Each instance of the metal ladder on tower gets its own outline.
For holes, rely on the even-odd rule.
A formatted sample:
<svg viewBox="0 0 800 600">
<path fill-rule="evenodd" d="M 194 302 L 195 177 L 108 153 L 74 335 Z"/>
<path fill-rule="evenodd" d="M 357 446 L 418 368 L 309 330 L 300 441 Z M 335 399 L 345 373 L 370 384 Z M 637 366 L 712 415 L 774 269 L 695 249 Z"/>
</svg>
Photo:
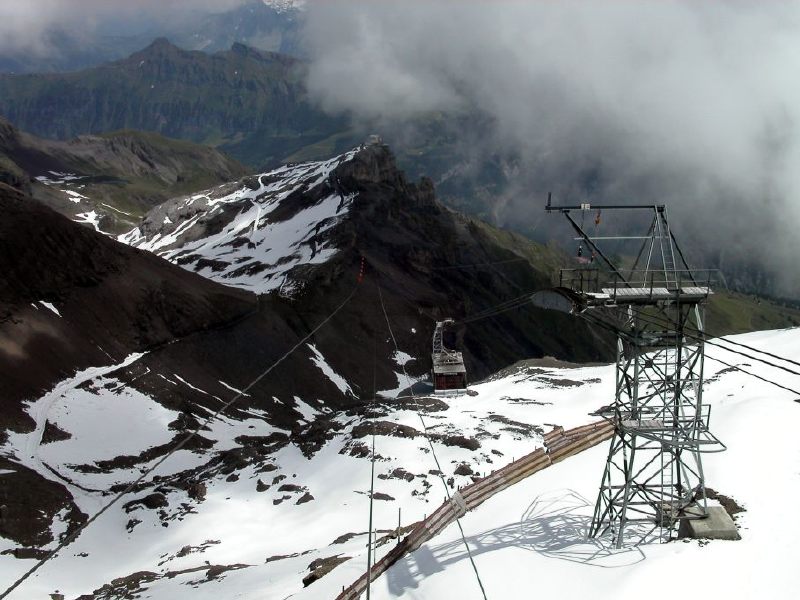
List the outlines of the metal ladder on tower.
<svg viewBox="0 0 800 600">
<path fill-rule="evenodd" d="M 662 211 L 658 217 L 659 221 L 658 225 L 664 274 L 667 287 L 671 285 L 677 286 L 677 277 L 675 263 L 674 251 L 670 229 L 665 213 Z"/>
</svg>

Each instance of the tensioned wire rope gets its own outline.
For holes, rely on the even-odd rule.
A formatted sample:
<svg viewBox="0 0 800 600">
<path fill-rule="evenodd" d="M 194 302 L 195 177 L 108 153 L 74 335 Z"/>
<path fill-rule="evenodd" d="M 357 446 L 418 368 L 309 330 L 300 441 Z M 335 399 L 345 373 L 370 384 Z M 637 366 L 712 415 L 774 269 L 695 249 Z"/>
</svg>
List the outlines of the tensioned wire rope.
<svg viewBox="0 0 800 600">
<path fill-rule="evenodd" d="M 373 513 L 374 497 L 375 463 L 376 420 L 373 420 L 372 434 L 371 464 L 370 483 L 368 531 L 367 572 L 367 578 L 366 599 L 370 600 L 371 596 L 372 563 L 373 555 Z M 373 362 L 373 393 L 371 405 L 371 410 L 373 419 L 375 418 L 375 408 L 377 397 L 377 333 L 374 341 Z"/>
<path fill-rule="evenodd" d="M 416 410 L 417 416 L 419 417 L 423 430 L 423 434 L 430 448 L 439 476 L 444 488 L 447 500 L 452 506 L 452 499 L 436 452 L 435 447 L 429 434 L 428 428 L 420 411 Z M 487 600 L 487 596 L 476 564 L 469 546 L 462 526 L 460 520 L 455 511 L 455 507 L 453 507 L 455 519 L 459 529 L 461 538 L 464 545 L 483 598 Z M 396 352 L 400 352 L 385 306 L 380 285 L 376 282 L 381 306 L 390 335 Z M 416 401 L 417 397 L 413 389 L 413 383 L 408 375 L 403 363 L 401 368 L 409 386 L 412 397 Z"/>
<path fill-rule="evenodd" d="M 90 525 L 128 493 L 132 491 L 169 458 L 175 453 L 183 448 L 205 427 L 243 396 L 331 320 L 353 297 L 360 286 L 357 283 L 348 296 L 322 321 L 312 330 L 277 360 L 268 367 L 249 384 L 215 412 L 202 422 L 160 459 L 147 469 L 135 480 L 118 493 L 98 511 L 71 533 L 64 538 L 53 550 L 22 575 L 0 595 L 0 600 L 4 599 L 50 560 L 56 557 L 61 550 L 73 541 Z"/>
<path fill-rule="evenodd" d="M 684 332 L 686 336 L 695 341 L 700 341 L 727 351 L 787 372 L 791 374 L 800 376 L 800 373 L 782 365 L 776 364 L 759 357 L 724 346 L 723 343 L 739 347 L 768 356 L 777 360 L 800 366 L 800 362 L 738 342 L 728 339 L 724 336 L 715 336 L 691 327 L 690 331 L 701 333 L 702 337 L 694 335 L 688 332 Z M 501 314 L 527 305 L 530 301 L 530 293 L 502 303 L 456 321 L 455 324 L 466 324 Z M 712 356 L 708 356 L 709 360 L 715 361 L 740 371 L 753 377 L 794 393 L 800 393 L 797 391 L 747 371 L 739 367 L 732 365 Z M 656 315 L 646 315 L 640 314 L 640 318 L 647 320 L 656 325 L 667 325 L 668 321 L 664 318 Z M 604 327 L 610 331 L 616 333 L 615 329 L 609 325 Z M 710 335 L 715 337 L 715 341 L 707 339 Z M 587 321 L 602 326 L 598 321 Z"/>
<path fill-rule="evenodd" d="M 689 331 L 684 330 L 684 335 L 691 340 L 703 343 L 720 348 L 733 354 L 739 355 L 744 357 L 787 372 L 794 375 L 800 376 L 800 372 L 794 370 L 787 367 L 747 353 L 724 346 L 722 342 L 740 346 L 745 346 L 722 338 L 716 338 L 712 340 L 707 339 L 707 334 L 696 328 L 690 328 Z M 637 317 L 652 325 L 665 327 L 670 325 L 669 320 L 665 317 L 660 317 L 657 315 L 644 314 L 640 313 Z M 793 359 L 789 359 L 773 354 L 769 354 L 774 358 L 788 362 L 794 363 Z M 695 335 L 689 332 L 694 331 L 703 335 Z M 753 348 L 757 352 L 759 351 Z"/>
<path fill-rule="evenodd" d="M 789 392 L 800 395 L 800 391 L 789 387 L 772 380 L 751 372 L 737 365 L 732 364 L 713 356 L 706 354 L 705 358 L 741 372 L 744 374 Z M 749 359 L 782 369 L 796 375 L 800 374 L 789 369 L 749 354 L 737 351 L 699 336 L 696 336 L 683 332 L 688 338 L 714 346 L 726 351 L 737 354 Z M 649 322 L 654 325 L 664 326 L 669 324 L 665 318 L 646 316 L 639 314 L 640 318 Z M 614 333 L 618 331 L 611 326 L 597 321 L 587 321 L 591 324 L 598 325 Z M 775 355 L 778 359 L 794 362 L 789 359 Z M 729 340 L 724 340 L 729 343 L 734 343 Z"/>
<path fill-rule="evenodd" d="M 800 366 L 800 362 L 738 342 L 730 340 L 723 336 L 716 336 L 714 341 L 706 339 L 711 334 L 695 329 L 691 330 L 703 334 L 703 338 L 684 332 L 687 337 L 696 341 L 702 341 L 712 346 L 716 346 L 722 349 L 795 375 L 800 375 L 800 373 L 781 365 L 774 364 L 759 357 L 731 349 L 721 344 L 724 343 L 743 348 L 792 364 Z M 455 321 L 455 324 L 467 324 L 477 321 L 497 316 L 504 313 L 528 305 L 532 292 L 506 301 Z M 800 394 L 798 391 L 748 371 L 738 366 L 731 364 L 712 356 L 707 356 L 708 359 L 738 370 L 743 373 L 790 392 Z M 617 333 L 613 327 L 605 325 L 593 320 L 588 322 L 605 328 L 613 333 Z"/>
</svg>

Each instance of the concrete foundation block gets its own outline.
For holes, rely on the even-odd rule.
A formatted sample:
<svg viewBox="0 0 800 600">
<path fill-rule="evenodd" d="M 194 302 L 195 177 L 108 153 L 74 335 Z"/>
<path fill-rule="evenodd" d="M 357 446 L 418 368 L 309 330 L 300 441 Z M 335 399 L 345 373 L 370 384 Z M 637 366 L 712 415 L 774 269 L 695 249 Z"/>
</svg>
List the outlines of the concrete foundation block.
<svg viewBox="0 0 800 600">
<path fill-rule="evenodd" d="M 686 520 L 681 523 L 679 531 L 679 537 L 685 537 L 697 539 L 730 540 L 740 540 L 741 538 L 733 520 L 726 510 L 720 506 L 710 506 L 708 509 L 708 517 L 700 519 Z"/>
</svg>

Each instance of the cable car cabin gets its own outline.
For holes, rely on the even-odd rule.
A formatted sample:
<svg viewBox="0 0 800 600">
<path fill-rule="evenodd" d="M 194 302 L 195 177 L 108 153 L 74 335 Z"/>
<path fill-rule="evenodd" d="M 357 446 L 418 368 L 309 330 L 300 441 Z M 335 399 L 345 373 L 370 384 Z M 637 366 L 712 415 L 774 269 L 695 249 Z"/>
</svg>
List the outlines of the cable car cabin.
<svg viewBox="0 0 800 600">
<path fill-rule="evenodd" d="M 433 361 L 433 375 L 434 389 L 435 393 L 446 393 L 452 391 L 466 390 L 467 386 L 466 371 L 463 361 L 462 353 L 458 352 L 452 352 L 445 355 L 435 355 Z"/>
<path fill-rule="evenodd" d="M 454 322 L 451 318 L 437 323 L 433 338 L 432 357 L 433 368 L 432 373 L 434 392 L 438 394 L 445 394 L 467 389 L 466 371 L 462 353 L 445 347 L 444 338 L 444 328 Z"/>
</svg>

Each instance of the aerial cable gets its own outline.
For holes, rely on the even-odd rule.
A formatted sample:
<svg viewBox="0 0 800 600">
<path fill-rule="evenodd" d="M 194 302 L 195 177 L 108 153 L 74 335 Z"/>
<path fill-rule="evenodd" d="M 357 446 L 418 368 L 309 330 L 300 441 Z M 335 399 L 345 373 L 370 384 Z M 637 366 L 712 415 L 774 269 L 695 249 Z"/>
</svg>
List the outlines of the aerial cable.
<svg viewBox="0 0 800 600">
<path fill-rule="evenodd" d="M 709 345 L 718 347 L 728 352 L 739 355 L 744 357 L 787 372 L 800 377 L 800 372 L 791 369 L 782 365 L 780 365 L 747 353 L 727 347 L 718 342 L 707 339 L 705 335 L 699 336 L 684 331 L 684 335 L 693 341 L 702 342 Z M 658 326 L 668 326 L 669 322 L 664 318 L 653 315 L 644 315 L 640 313 L 639 317 L 649 323 Z M 795 362 L 788 359 L 784 359 L 775 355 L 770 355 L 782 360 L 787 360 L 787 362 Z M 736 344 L 727 340 L 723 341 L 727 343 Z M 703 334 L 700 330 L 695 329 L 693 330 Z"/>
<path fill-rule="evenodd" d="M 705 358 L 722 364 L 725 366 L 738 370 L 743 373 L 770 384 L 781 389 L 800 395 L 800 391 L 788 387 L 750 372 L 746 370 L 709 355 L 705 353 Z M 600 320 L 590 319 L 584 317 L 584 319 L 590 325 L 594 325 L 606 330 L 613 334 L 619 335 L 619 330 L 613 326 Z M 761 359 L 747 355 L 743 356 L 757 361 Z M 664 326 L 666 322 L 660 323 L 651 323 L 655 325 Z M 697 341 L 704 341 L 708 344 L 708 341 L 697 338 Z M 720 347 L 724 350 L 729 350 L 728 348 Z"/>
<path fill-rule="evenodd" d="M 739 367 L 726 362 L 718 358 L 706 354 L 705 358 L 722 364 L 725 366 L 736 369 L 745 374 L 782 389 L 800 395 L 800 391 L 788 387 Z M 751 355 L 733 350 L 697 336 L 686 334 L 691 339 L 711 345 L 716 346 L 723 350 L 738 354 L 746 358 L 788 371 L 793 374 L 800 375 L 800 374 Z M 667 325 L 666 321 L 659 322 L 651 320 L 650 323 L 655 325 L 662 326 Z M 610 330 L 614 329 L 609 326 L 603 326 Z M 590 322 L 600 324 L 594 321 Z"/>
<path fill-rule="evenodd" d="M 243 396 L 331 320 L 353 297 L 358 289 L 357 284 L 341 304 L 340 304 L 321 322 L 309 333 L 259 375 L 249 384 L 210 416 L 201 423 L 159 460 L 146 470 L 135 480 L 117 494 L 97 512 L 61 541 L 53 551 L 39 561 L 30 569 L 21 576 L 0 595 L 0 600 L 4 599 L 20 585 L 50 560 L 56 557 L 61 550 L 73 541 L 90 525 L 128 493 L 132 491 L 169 458 L 175 453 L 185 447 L 198 433 Z"/>
<path fill-rule="evenodd" d="M 800 395 L 800 391 L 788 387 L 746 370 L 737 365 L 733 365 L 722 360 L 705 354 L 705 359 L 714 361 L 720 363 L 725 366 L 739 371 L 746 375 L 748 375 L 769 384 L 787 391 Z"/>
<path fill-rule="evenodd" d="M 482 319 L 515 308 L 522 306 L 529 303 L 532 292 L 525 294 L 505 301 L 485 309 L 454 321 L 458 324 L 464 324 Z"/>
<path fill-rule="evenodd" d="M 377 364 L 377 333 L 374 341 L 373 364 L 373 394 L 371 406 L 371 410 L 373 419 L 372 434 L 371 467 L 369 506 L 368 542 L 367 563 L 367 580 L 366 599 L 370 600 L 372 571 L 373 530 L 373 515 L 374 493 L 375 469 L 375 452 L 376 432 L 375 407 L 377 396 L 377 386 L 376 382 Z"/>
<path fill-rule="evenodd" d="M 428 428 L 420 411 L 416 410 L 417 416 L 419 417 L 423 430 L 423 434 L 428 444 L 435 462 L 438 474 L 443 485 L 448 503 L 452 503 L 450 492 L 444 477 L 444 473 L 437 455 L 431 438 L 428 432 Z M 464 545 L 482 595 L 484 600 L 487 600 L 487 596 L 475 562 L 468 544 L 466 538 L 462 525 L 454 507 L 453 509 L 456 523 L 459 529 L 462 541 Z M 383 299 L 380 285 L 376 282 L 381 306 L 392 341 L 395 348 L 396 352 L 400 352 L 399 348 L 390 323 Z M 405 364 L 401 364 L 401 368 L 406 379 L 407 383 L 410 387 L 410 392 L 416 403 L 417 398 L 413 388 L 413 384 L 405 368 Z"/>
<path fill-rule="evenodd" d="M 433 267 L 429 270 L 433 271 L 462 269 L 486 267 L 492 267 L 496 265 L 507 264 L 518 262 L 530 262 L 529 259 L 520 257 L 520 258 L 509 259 L 490 262 L 451 265 L 440 267 Z"/>
<path fill-rule="evenodd" d="M 763 354 L 772 358 L 790 363 L 800 367 L 800 362 L 778 355 L 738 342 L 728 339 L 724 336 L 712 336 L 729 344 L 744 348 L 756 352 Z"/>
</svg>

